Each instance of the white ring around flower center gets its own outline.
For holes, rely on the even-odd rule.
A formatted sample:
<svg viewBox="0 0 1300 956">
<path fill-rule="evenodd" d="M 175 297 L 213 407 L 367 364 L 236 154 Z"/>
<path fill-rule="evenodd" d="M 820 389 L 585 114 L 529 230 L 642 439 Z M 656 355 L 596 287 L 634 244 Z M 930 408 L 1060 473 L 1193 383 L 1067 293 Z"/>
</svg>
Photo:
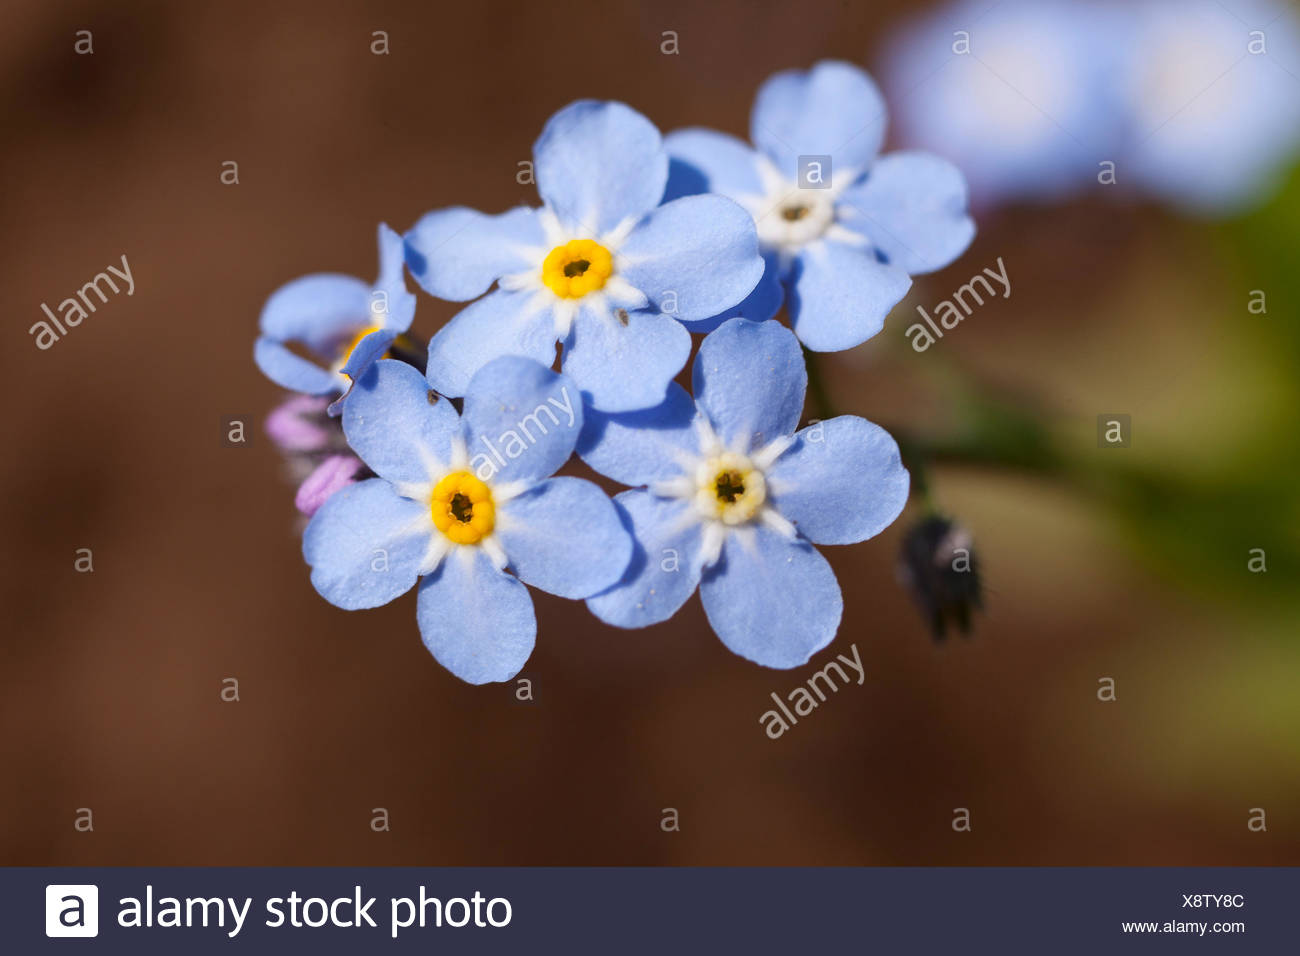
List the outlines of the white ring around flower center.
<svg viewBox="0 0 1300 956">
<path fill-rule="evenodd" d="M 719 521 L 728 525 L 738 525 L 748 522 L 760 512 L 767 498 L 767 487 L 764 474 L 747 456 L 733 452 L 723 453 L 703 458 L 697 463 L 694 476 L 695 482 L 694 501 L 696 509 L 702 518 Z"/>
<path fill-rule="evenodd" d="M 778 191 L 765 197 L 764 202 L 766 212 L 755 221 L 760 242 L 767 247 L 786 250 L 801 247 L 822 237 L 835 222 L 834 198 L 830 190 L 800 188 L 784 184 Z"/>
<path fill-rule="evenodd" d="M 697 418 L 696 426 L 699 440 L 699 454 L 683 454 L 678 459 L 683 470 L 673 478 L 652 484 L 649 490 L 656 496 L 681 500 L 689 505 L 684 520 L 699 522 L 703 529 L 701 548 L 702 566 L 709 567 L 718 560 L 725 540 L 732 534 L 751 535 L 757 526 L 762 525 L 790 539 L 797 537 L 797 529 L 775 509 L 770 498 L 775 491 L 767 477 L 767 471 L 794 442 L 793 436 L 781 436 L 759 449 L 747 453 L 725 448 L 707 422 Z"/>
</svg>

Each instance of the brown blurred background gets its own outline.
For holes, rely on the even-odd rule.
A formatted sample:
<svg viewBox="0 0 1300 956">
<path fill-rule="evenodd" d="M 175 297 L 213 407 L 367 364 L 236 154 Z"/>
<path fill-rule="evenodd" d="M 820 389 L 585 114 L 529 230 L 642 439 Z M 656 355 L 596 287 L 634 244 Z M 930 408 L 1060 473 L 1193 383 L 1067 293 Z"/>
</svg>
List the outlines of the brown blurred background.
<svg viewBox="0 0 1300 956">
<path fill-rule="evenodd" d="M 871 67 L 883 32 L 908 4 L 697 2 L 504 4 L 60 3 L 8 0 L 0 43 L 4 106 L 2 265 L 9 305 L 4 329 L 9 412 L 3 416 L 4 638 L 0 648 L 0 864 L 1300 864 L 1300 716 L 1294 607 L 1272 597 L 1226 596 L 1145 548 L 1102 501 L 1071 483 L 1009 469 L 946 464 L 933 475 L 940 503 L 972 529 L 989 577 L 989 610 L 973 638 L 935 646 L 893 574 L 903 521 L 869 543 L 826 550 L 846 592 L 842 632 L 820 662 L 856 643 L 868 673 L 773 742 L 758 717 L 813 670 L 769 671 L 729 654 L 710 632 L 696 598 L 671 622 L 639 633 L 603 627 L 581 605 L 537 594 L 539 645 L 525 670 L 538 700 L 516 706 L 511 685 L 471 688 L 442 670 L 419 642 L 413 595 L 373 612 L 343 613 L 316 596 L 299 553 L 291 489 L 260 423 L 280 396 L 250 358 L 261 303 L 282 282 L 311 271 L 374 275 L 376 222 L 406 229 L 427 209 L 459 203 L 495 212 L 536 197 L 514 177 L 548 115 L 576 97 L 624 99 L 665 129 L 704 124 L 744 135 L 755 87 L 772 71 L 835 56 Z M 1074 206 L 1060 214 L 1014 213 L 983 221 L 973 249 L 946 271 L 923 279 L 878 339 L 824 362 L 839 410 L 923 429 L 953 416 L 934 370 L 960 367 L 1048 419 L 1082 462 L 1103 453 L 1195 467 L 1236 452 L 1233 438 L 1277 393 L 1249 335 L 1229 334 L 1220 314 L 1243 312 L 1249 281 L 1227 274 L 1215 234 L 1152 209 Z M 1002 255 L 1016 295 L 980 310 L 942 342 L 942 356 L 913 356 L 902 336 L 916 302 L 933 303 Z M 136 282 L 47 351 L 36 350 L 27 327 L 125 252 Z M 1096 451 L 1095 418 L 1102 412 L 1132 413 L 1136 440 L 1130 452 Z M 454 310 L 421 294 L 415 328 L 432 333 Z M 254 424 L 249 448 L 224 444 L 223 418 Z M 955 807 L 970 808 L 973 832 L 953 832 Z M 93 549 L 94 573 L 74 571 L 77 548 Z M 93 31 L 93 55 L 75 54 L 76 30 Z M 1115 678 L 1117 701 L 1097 700 L 1098 678 Z M 94 811 L 94 832 L 75 830 L 78 807 Z M 239 679 L 240 702 L 220 700 L 226 677 Z M 1267 833 L 1247 829 L 1254 807 L 1267 810 Z M 391 832 L 371 830 L 376 807 L 391 813 Z M 667 807 L 680 811 L 680 832 L 660 829 Z M 226 160 L 238 162 L 239 185 L 219 181 Z M 660 53 L 665 30 L 677 31 L 680 53 Z M 389 34 L 389 55 L 369 52 L 377 30 Z"/>
</svg>

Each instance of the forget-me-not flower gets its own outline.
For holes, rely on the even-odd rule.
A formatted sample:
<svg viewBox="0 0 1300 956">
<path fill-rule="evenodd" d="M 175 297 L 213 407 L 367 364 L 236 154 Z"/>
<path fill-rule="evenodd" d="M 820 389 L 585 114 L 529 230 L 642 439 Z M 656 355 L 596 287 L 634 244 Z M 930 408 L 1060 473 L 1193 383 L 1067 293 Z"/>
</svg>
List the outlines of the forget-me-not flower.
<svg viewBox="0 0 1300 956">
<path fill-rule="evenodd" d="M 534 147 L 535 177 L 543 208 L 519 207 L 493 217 L 462 206 L 427 213 L 406 235 L 408 264 L 417 281 L 434 296 L 458 302 L 477 298 L 498 282 L 498 287 L 462 310 L 430 342 L 428 380 L 444 395 L 462 396 L 474 372 L 499 354 L 515 354 L 552 364 L 557 341 L 563 344 L 563 368 L 593 406 L 612 412 L 656 406 L 690 354 L 691 339 L 681 322 L 707 318 L 744 300 L 764 273 L 754 227 L 745 211 L 721 196 L 697 196 L 660 205 L 668 175 L 668 159 L 659 131 L 648 119 L 620 102 L 577 101 L 552 116 Z"/>
<path fill-rule="evenodd" d="M 353 276 L 334 274 L 314 274 L 301 277 L 279 288 L 268 300 L 260 316 L 260 336 L 255 344 L 254 359 L 267 378 L 288 389 L 311 395 L 344 395 L 411 325 L 416 305 L 415 297 L 406 287 L 404 273 L 404 249 L 401 236 L 383 223 L 378 228 L 380 275 L 373 285 Z M 290 350 L 290 343 L 299 345 L 319 359 L 319 365 Z M 338 412 L 338 402 L 330 407 L 333 414 Z"/>
<path fill-rule="evenodd" d="M 1055 200 L 1102 185 L 1113 195 L 1155 194 L 1196 212 L 1229 212 L 1259 197 L 1279 169 L 1300 150 L 1300 22 L 1286 4 L 1273 0 L 1131 0 L 1093 4 L 1076 0 L 1008 0 L 992 6 L 980 0 L 959 0 L 902 29 L 890 42 L 885 74 L 899 102 L 900 126 L 907 141 L 944 154 L 962 165 L 976 202 L 990 204 L 1011 199 Z"/>
<path fill-rule="evenodd" d="M 905 143 L 938 153 L 959 164 L 969 183 L 973 202 L 988 205 L 1012 199 L 1058 199 L 1096 186 L 1104 174 L 1101 162 L 1117 162 L 1124 129 L 1123 91 L 1120 81 L 1121 49 L 1128 40 L 1124 22 L 1115 7 L 1075 0 L 1004 0 L 994 5 L 983 0 L 959 0 L 923 14 L 894 33 L 887 42 L 882 76 L 896 105 L 900 135 Z"/>
<path fill-rule="evenodd" d="M 316 590 L 334 605 L 350 610 L 384 605 L 419 583 L 417 620 L 425 644 L 439 662 L 458 677 L 475 684 L 510 679 L 523 667 L 535 644 L 536 620 L 525 583 L 571 600 L 589 597 L 618 580 L 629 561 L 633 545 L 612 502 L 596 485 L 575 477 L 550 477 L 571 455 L 583 424 L 581 396 L 572 380 L 523 357 L 504 356 L 484 365 L 467 384 L 462 416 L 430 389 L 424 377 L 410 365 L 392 360 L 378 360 L 355 386 L 343 408 L 343 428 L 350 446 L 378 476 L 335 492 L 316 513 L 304 534 L 303 549 Z"/>
<path fill-rule="evenodd" d="M 883 429 L 857 416 L 843 416 L 796 431 L 808 382 L 800 346 L 789 330 L 775 322 L 732 318 L 704 339 L 693 370 L 695 400 L 674 383 L 667 400 L 658 408 L 620 415 L 590 414 L 578 452 L 596 471 L 634 488 L 615 497 L 637 542 L 630 566 L 618 584 L 588 600 L 588 607 L 605 622 L 634 629 L 671 618 L 698 587 L 711 627 L 731 651 L 768 667 L 798 667 L 834 638 L 842 614 L 842 594 L 829 564 L 812 545 L 856 543 L 877 534 L 897 517 L 907 500 L 909 479 L 895 442 Z"/>
<path fill-rule="evenodd" d="M 1300 151 L 1300 20 L 1293 8 L 1276 0 L 1147 0 L 1126 5 L 1125 13 L 1131 20 L 1121 34 L 1126 52 L 1123 80 L 1133 142 L 1119 161 L 1122 182 L 1125 175 L 1142 190 L 1168 199 L 1197 213 L 1235 212 L 1268 191 L 1280 169 Z"/>
<path fill-rule="evenodd" d="M 823 61 L 807 72 L 789 71 L 773 74 L 759 90 L 751 114 L 751 139 L 756 149 L 720 131 L 694 128 L 674 132 L 665 139 L 673 164 L 668 196 L 713 192 L 734 198 L 752 214 L 768 265 L 767 274 L 743 307 L 722 314 L 763 320 L 775 314 L 787 289 L 792 327 L 804 344 L 815 351 L 837 351 L 856 346 L 881 330 L 886 316 L 910 288 L 911 275 L 933 271 L 951 262 L 966 249 L 975 232 L 967 213 L 965 180 L 954 166 L 932 154 L 901 152 L 878 158 L 885 128 L 885 103 L 871 78 L 847 62 Z"/>
</svg>

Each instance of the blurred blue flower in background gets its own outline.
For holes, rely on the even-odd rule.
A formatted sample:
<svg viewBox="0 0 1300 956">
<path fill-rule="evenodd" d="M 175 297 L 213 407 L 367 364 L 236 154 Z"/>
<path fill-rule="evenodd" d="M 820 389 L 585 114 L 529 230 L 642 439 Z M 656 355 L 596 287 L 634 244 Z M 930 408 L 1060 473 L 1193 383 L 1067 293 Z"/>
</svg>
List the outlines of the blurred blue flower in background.
<svg viewBox="0 0 1300 956">
<path fill-rule="evenodd" d="M 918 153 L 898 153 L 877 157 L 885 136 L 886 110 L 877 86 L 866 73 L 849 63 L 822 61 L 808 71 L 785 71 L 769 77 L 758 91 L 751 114 L 750 135 L 754 148 L 727 134 L 696 127 L 670 133 L 666 141 L 673 162 L 668 197 L 713 191 L 734 199 L 753 215 L 768 267 L 761 283 L 744 303 L 697 327 L 702 332 L 735 315 L 762 321 L 776 314 L 788 289 L 790 322 L 802 342 L 814 351 L 839 351 L 858 345 L 881 330 L 886 316 L 911 287 L 911 275 L 933 271 L 950 263 L 968 247 L 976 228 L 966 213 L 966 185 L 960 171 L 939 157 Z"/>
<path fill-rule="evenodd" d="M 1123 123 L 1120 94 L 1115 81 L 1117 33 L 1112 9 L 1068 0 L 961 0 L 925 14 L 901 28 L 885 41 L 882 76 L 890 93 L 901 142 L 937 153 L 958 164 L 967 178 L 976 208 L 1014 198 L 1054 198 L 1095 185 L 1099 160 L 1115 159 Z"/>
<path fill-rule="evenodd" d="M 780 323 L 733 318 L 705 338 L 693 367 L 694 400 L 676 384 L 658 408 L 622 415 L 589 414 L 578 451 L 595 471 L 635 488 L 615 497 L 637 543 L 631 562 L 618 584 L 587 601 L 599 619 L 622 628 L 642 627 L 669 619 L 698 588 L 710 625 L 729 650 L 763 665 L 780 669 L 800 666 L 836 636 L 844 602 L 831 566 L 812 545 L 853 543 L 872 537 L 893 522 L 906 504 L 910 480 L 893 439 L 881 428 L 857 416 L 842 416 L 798 430 L 808 380 L 799 343 Z"/>
<path fill-rule="evenodd" d="M 1300 149 L 1300 23 L 1292 6 L 1272 0 L 1151 0 L 1129 6 L 1134 25 L 1123 33 L 1131 41 L 1123 76 L 1130 119 L 1131 146 L 1122 165 L 1142 189 L 1195 211 L 1210 213 L 1235 211 L 1269 192 L 1282 165 Z"/>
<path fill-rule="evenodd" d="M 903 142 L 931 150 L 959 164 L 969 179 L 973 203 L 983 207 L 1018 199 L 1053 201 L 1102 186 L 1114 197 L 1152 195 L 1194 212 L 1229 213 L 1268 194 L 1276 173 L 1300 148 L 1300 30 L 1295 12 L 1277 0 L 1138 0 L 1113 4 L 1070 0 L 1011 0 L 991 5 L 983 0 L 961 0 L 903 27 L 887 41 L 883 73 L 892 96 Z"/>
</svg>

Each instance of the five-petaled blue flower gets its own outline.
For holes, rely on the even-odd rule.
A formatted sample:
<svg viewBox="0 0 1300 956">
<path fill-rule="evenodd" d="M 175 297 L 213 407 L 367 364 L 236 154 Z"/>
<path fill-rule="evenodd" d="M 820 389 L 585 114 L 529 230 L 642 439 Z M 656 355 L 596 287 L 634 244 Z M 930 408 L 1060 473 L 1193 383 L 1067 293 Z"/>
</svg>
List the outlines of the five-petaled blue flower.
<svg viewBox="0 0 1300 956">
<path fill-rule="evenodd" d="M 540 210 L 522 206 L 493 217 L 462 206 L 427 213 L 406 236 L 408 266 L 419 283 L 434 296 L 455 301 L 475 299 L 497 282 L 499 287 L 461 311 L 431 340 L 427 376 L 437 390 L 452 397 L 464 394 L 471 376 L 488 361 L 503 354 L 521 355 L 551 365 L 557 341 L 564 345 L 563 370 L 577 383 L 588 403 L 607 412 L 649 408 L 663 401 L 668 384 L 689 358 L 692 339 L 682 323 L 706 319 L 743 301 L 765 271 L 753 223 L 744 210 L 721 196 L 695 196 L 661 205 L 670 165 L 659 130 L 641 114 L 618 102 L 577 101 L 552 116 L 534 147 L 535 179 L 544 204 Z"/>
<path fill-rule="evenodd" d="M 356 384 L 343 408 L 343 428 L 350 446 L 379 477 L 346 487 L 329 498 L 309 523 L 302 544 L 314 587 L 330 602 L 345 609 L 373 608 L 395 599 L 420 581 L 417 616 L 424 643 L 439 662 L 462 680 L 477 684 L 510 679 L 523 667 L 535 644 L 536 620 L 525 583 L 568 599 L 588 598 L 618 580 L 629 561 L 633 545 L 612 502 L 596 485 L 575 477 L 548 477 L 570 457 L 583 424 L 581 397 L 570 379 L 526 358 L 506 356 L 487 363 L 468 383 L 461 417 L 446 399 L 439 399 L 416 369 L 398 361 L 380 360 Z"/>
<path fill-rule="evenodd" d="M 380 275 L 373 285 L 351 276 L 335 274 L 314 274 L 301 277 L 279 288 L 267 301 L 260 318 L 261 335 L 255 343 L 254 360 L 267 377 L 288 390 L 315 395 L 345 394 L 411 325 L 416 305 L 415 297 L 406 287 L 404 273 L 404 249 L 401 237 L 384 223 L 378 227 Z M 325 368 L 289 350 L 290 343 L 300 344 L 321 361 Z M 329 409 L 337 415 L 338 402 Z"/>
<path fill-rule="evenodd" d="M 895 442 L 883 429 L 857 416 L 843 416 L 796 431 L 803 407 L 807 378 L 799 344 L 789 330 L 775 322 L 733 318 L 704 339 L 693 370 L 694 401 L 676 384 L 658 408 L 619 415 L 589 414 L 578 452 L 595 470 L 622 483 L 642 486 L 615 497 L 637 542 L 633 558 L 621 582 L 586 602 L 599 619 L 621 627 L 641 627 L 669 619 L 698 587 L 711 627 L 731 651 L 769 667 L 788 668 L 801 665 L 834 638 L 842 612 L 842 595 L 830 565 L 811 545 L 861 542 L 887 527 L 900 513 L 908 496 L 909 478 Z"/>
<path fill-rule="evenodd" d="M 910 275 L 933 271 L 953 261 L 970 244 L 975 228 L 966 211 L 966 186 L 960 171 L 943 159 L 924 153 L 901 152 L 876 158 L 884 138 L 886 108 L 877 87 L 863 71 L 846 63 L 826 60 L 807 72 L 789 71 L 774 74 L 759 89 L 751 115 L 751 137 L 756 150 L 733 137 L 707 129 L 686 129 L 670 134 L 665 141 L 673 163 L 668 197 L 712 191 L 733 198 L 752 214 L 767 263 L 765 276 L 741 308 L 721 314 L 766 320 L 776 313 L 788 289 L 790 322 L 802 342 L 815 351 L 839 351 L 856 346 L 881 330 L 886 316 L 911 287 Z"/>
</svg>

